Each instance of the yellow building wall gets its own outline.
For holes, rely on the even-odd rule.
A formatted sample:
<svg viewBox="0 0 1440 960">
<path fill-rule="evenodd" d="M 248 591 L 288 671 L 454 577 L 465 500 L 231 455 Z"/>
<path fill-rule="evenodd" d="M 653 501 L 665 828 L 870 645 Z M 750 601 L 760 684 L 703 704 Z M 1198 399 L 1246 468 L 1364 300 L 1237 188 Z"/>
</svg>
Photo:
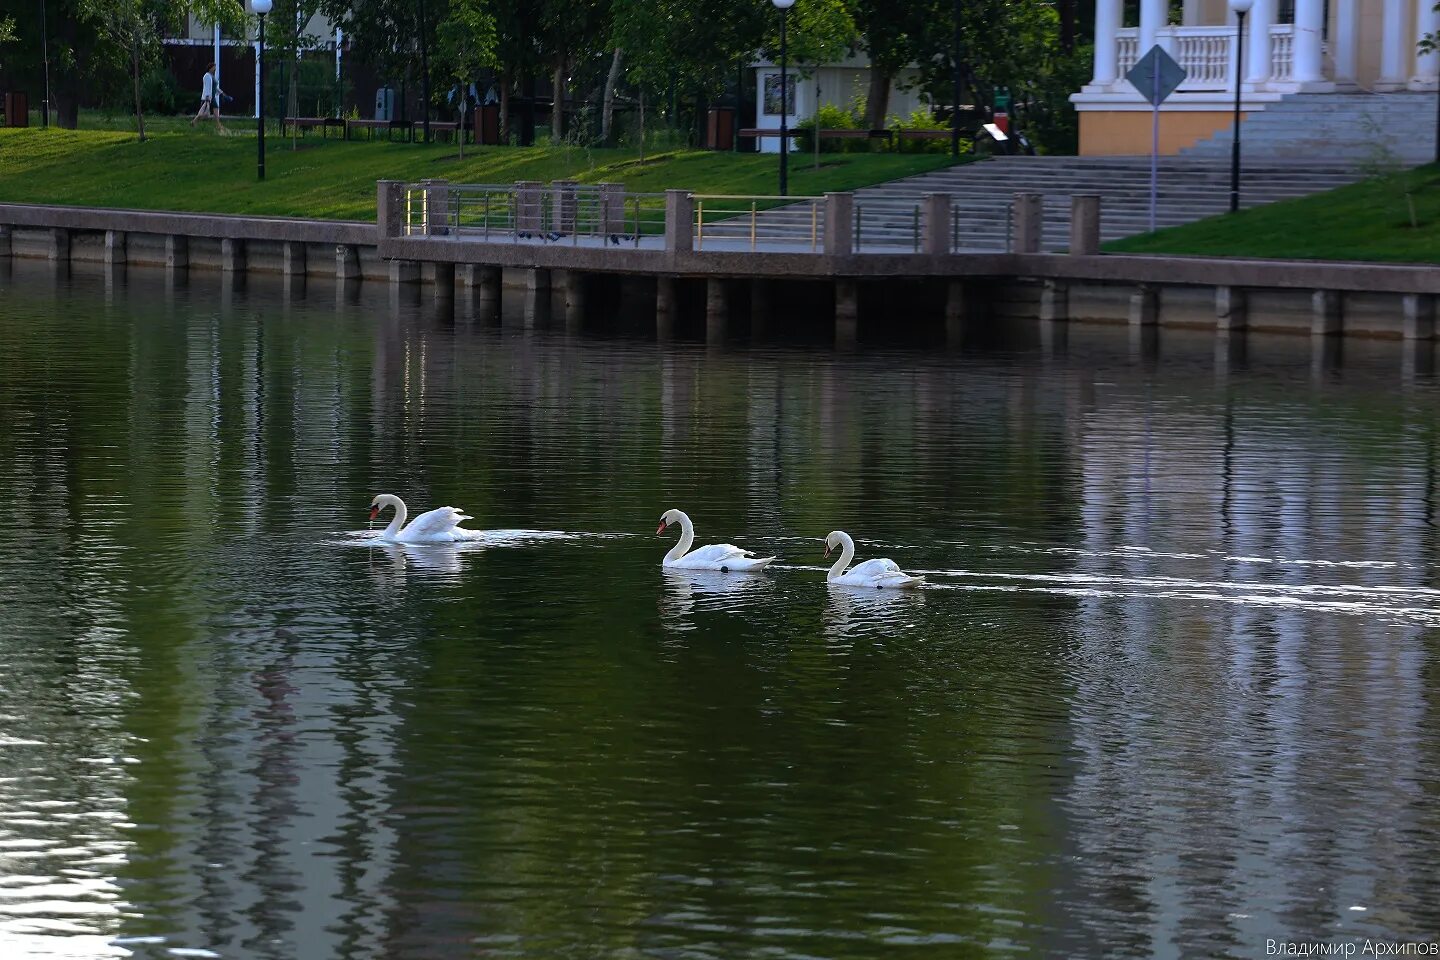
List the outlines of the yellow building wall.
<svg viewBox="0 0 1440 960">
<path fill-rule="evenodd" d="M 1148 111 L 1085 111 L 1080 113 L 1080 156 L 1121 156 L 1150 154 L 1152 142 L 1152 113 Z M 1172 155 L 1233 124 L 1233 111 L 1160 112 L 1159 151 L 1161 155 Z"/>
</svg>

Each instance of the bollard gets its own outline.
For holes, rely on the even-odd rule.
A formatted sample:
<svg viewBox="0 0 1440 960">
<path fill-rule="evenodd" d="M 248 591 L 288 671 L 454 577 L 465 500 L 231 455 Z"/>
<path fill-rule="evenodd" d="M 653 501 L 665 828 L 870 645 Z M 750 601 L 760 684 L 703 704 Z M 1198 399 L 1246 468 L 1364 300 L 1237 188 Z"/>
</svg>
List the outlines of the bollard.
<svg viewBox="0 0 1440 960">
<path fill-rule="evenodd" d="M 556 180 L 551 182 L 552 196 L 552 230 L 566 236 L 574 234 L 576 229 L 576 217 L 577 207 L 576 188 L 579 182 L 572 180 Z"/>
<path fill-rule="evenodd" d="M 825 209 L 824 240 L 823 252 L 830 256 L 848 256 L 854 252 L 854 194 L 846 192 L 831 192 L 824 195 Z"/>
<path fill-rule="evenodd" d="M 1097 195 L 1073 195 L 1072 202 L 1069 254 L 1089 256 L 1100 253 L 1101 231 L 1101 198 Z"/>
<path fill-rule="evenodd" d="M 692 251 L 694 240 L 694 197 L 688 190 L 666 190 L 665 239 L 665 252 L 671 256 Z"/>
<path fill-rule="evenodd" d="M 1014 195 L 1013 208 L 1014 235 L 1012 252 L 1024 254 L 1040 253 L 1041 249 L 1043 228 L 1043 218 L 1042 195 L 1018 193 Z"/>
<path fill-rule="evenodd" d="M 534 236 L 540 234 L 543 220 L 542 201 L 542 184 L 538 181 L 518 181 L 515 185 L 515 202 L 516 206 L 515 219 L 516 230 L 520 234 Z"/>
<path fill-rule="evenodd" d="M 935 193 L 926 193 L 922 199 L 924 222 L 924 231 L 922 239 L 922 252 L 931 255 L 948 255 L 951 251 L 951 236 L 950 232 L 953 201 L 951 194 Z"/>
<path fill-rule="evenodd" d="M 624 185 L 620 183 L 603 182 L 598 185 L 599 197 L 598 227 L 602 237 L 626 233 L 624 213 Z"/>
</svg>

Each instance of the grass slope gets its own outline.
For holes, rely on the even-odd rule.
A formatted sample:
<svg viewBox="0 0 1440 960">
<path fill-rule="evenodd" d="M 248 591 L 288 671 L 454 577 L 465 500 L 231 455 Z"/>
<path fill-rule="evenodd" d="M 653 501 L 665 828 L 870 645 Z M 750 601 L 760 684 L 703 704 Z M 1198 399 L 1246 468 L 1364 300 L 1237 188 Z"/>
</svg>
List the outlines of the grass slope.
<svg viewBox="0 0 1440 960">
<path fill-rule="evenodd" d="M 631 191 L 649 192 L 682 187 L 698 192 L 767 195 L 777 191 L 777 161 L 774 155 L 720 153 L 687 149 L 650 155 L 642 165 L 633 151 L 572 148 L 468 148 L 462 162 L 454 145 L 325 140 L 312 132 L 293 152 L 288 138 L 267 140 L 267 180 L 256 181 L 256 143 L 253 130 L 222 137 L 211 128 L 193 129 L 171 122 L 141 144 L 132 133 L 89 130 L 0 129 L 0 201 L 365 220 L 375 218 L 375 180 L 443 178 L 457 182 L 490 183 L 571 178 L 587 183 L 622 182 Z M 792 156 L 790 193 L 797 195 L 852 189 L 947 166 L 948 157 L 932 154 L 826 154 L 818 171 L 809 156 Z"/>
<path fill-rule="evenodd" d="M 1152 253 L 1238 257 L 1404 262 L 1440 262 L 1440 166 L 1427 166 L 1297 199 L 1288 200 L 1109 243 L 1104 249 L 1111 252 Z M 1413 199 L 1416 226 L 1412 226 L 1407 190 Z"/>
</svg>

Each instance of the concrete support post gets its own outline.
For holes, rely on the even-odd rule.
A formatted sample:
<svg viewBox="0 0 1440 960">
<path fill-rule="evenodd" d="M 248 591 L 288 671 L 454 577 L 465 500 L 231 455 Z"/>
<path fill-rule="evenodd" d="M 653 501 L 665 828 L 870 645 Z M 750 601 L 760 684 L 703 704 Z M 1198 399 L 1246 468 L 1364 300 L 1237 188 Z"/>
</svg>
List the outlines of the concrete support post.
<svg viewBox="0 0 1440 960">
<path fill-rule="evenodd" d="M 1041 291 L 1038 312 L 1040 321 L 1069 321 L 1069 285 L 1063 281 L 1051 279 L 1044 281 Z"/>
<path fill-rule="evenodd" d="M 1091 256 L 1100 253 L 1101 231 L 1101 199 L 1099 195 L 1072 195 L 1072 204 L 1069 251 L 1071 255 Z"/>
<path fill-rule="evenodd" d="M 970 316 L 969 290 L 964 280 L 952 279 L 947 283 L 945 310 L 945 330 L 947 344 L 958 345 L 963 335 L 965 326 Z"/>
<path fill-rule="evenodd" d="M 1130 298 L 1129 307 L 1129 322 L 1132 327 L 1153 327 L 1158 323 L 1159 301 L 1158 290 L 1148 285 L 1140 284 Z"/>
<path fill-rule="evenodd" d="M 673 335 L 676 316 L 678 309 L 678 291 L 676 278 L 668 276 L 658 276 L 656 280 L 656 298 L 655 305 L 657 338 L 661 340 L 670 339 Z"/>
<path fill-rule="evenodd" d="M 387 262 L 389 279 L 392 284 L 411 284 L 420 282 L 420 271 L 419 264 L 413 261 L 401 260 L 390 260 Z"/>
<path fill-rule="evenodd" d="M 526 272 L 523 318 L 525 327 L 545 326 L 549 323 L 551 311 L 551 275 L 549 269 L 529 268 Z"/>
<path fill-rule="evenodd" d="M 711 344 L 723 342 L 728 332 L 729 312 L 728 281 L 721 278 L 712 278 L 707 281 L 706 294 L 706 341 Z"/>
<path fill-rule="evenodd" d="M 694 240 L 694 199 L 688 190 L 666 190 L 665 239 L 665 252 L 671 256 L 692 251 Z"/>
<path fill-rule="evenodd" d="M 345 244 L 337 244 L 335 251 L 335 280 L 343 282 L 355 281 L 360 279 L 360 274 L 358 253 L 355 247 Z"/>
<path fill-rule="evenodd" d="M 576 188 L 579 182 L 572 180 L 556 180 L 551 182 L 552 196 L 552 230 L 566 236 L 574 234 L 577 224 L 577 201 Z"/>
<path fill-rule="evenodd" d="M 923 223 L 922 252 L 930 255 L 941 256 L 951 254 L 953 196 L 945 193 L 925 193 L 922 199 Z"/>
<path fill-rule="evenodd" d="M 582 328 L 585 308 L 586 277 L 582 272 L 567 269 L 564 280 L 565 312 L 566 329 L 571 332 L 577 332 Z"/>
<path fill-rule="evenodd" d="M 1215 288 L 1215 309 L 1217 331 L 1234 331 L 1247 329 L 1248 323 L 1248 301 L 1245 289 L 1231 286 L 1223 286 Z"/>
<path fill-rule="evenodd" d="M 1312 335 L 1324 336 L 1337 335 L 1343 332 L 1342 298 L 1339 291 L 1329 290 L 1317 290 L 1312 293 Z"/>
<path fill-rule="evenodd" d="M 854 252 L 854 194 L 846 192 L 831 192 L 824 195 L 825 211 L 823 251 L 828 256 L 848 256 Z"/>
<path fill-rule="evenodd" d="M 520 181 L 515 184 L 515 198 L 516 210 L 515 214 L 516 230 L 522 235 L 537 235 L 542 231 L 543 217 L 542 203 L 543 189 L 540 181 Z"/>
<path fill-rule="evenodd" d="M 12 228 L 8 225 L 0 225 L 0 257 L 8 257 L 12 256 Z"/>
<path fill-rule="evenodd" d="M 305 245 L 295 240 L 287 240 L 280 244 L 280 273 L 288 277 L 303 277 L 308 266 Z"/>
<path fill-rule="evenodd" d="M 750 295 L 751 337 L 755 338 L 763 336 L 768 333 L 772 323 L 773 307 L 773 281 L 762 279 L 755 279 L 750 282 Z"/>
<path fill-rule="evenodd" d="M 221 270 L 226 273 L 243 273 L 246 268 L 246 247 L 244 239 L 222 238 L 220 245 Z"/>
<path fill-rule="evenodd" d="M 423 203 L 423 234 L 427 236 L 443 236 L 449 234 L 451 218 L 449 182 L 443 179 L 421 180 Z"/>
<path fill-rule="evenodd" d="M 1435 336 L 1435 298 L 1429 295 L 1409 294 L 1402 297 L 1403 325 L 1403 339 L 1408 340 L 1432 340 Z"/>
<path fill-rule="evenodd" d="M 105 233 L 103 262 L 108 266 L 124 265 L 127 261 L 127 235 L 124 231 L 107 230 Z"/>
<path fill-rule="evenodd" d="M 501 267 L 485 266 L 480 268 L 478 281 L 479 291 L 479 298 L 482 303 L 495 303 L 498 307 L 501 297 L 502 273 Z"/>
<path fill-rule="evenodd" d="M 624 206 L 624 184 L 604 182 L 598 185 L 599 195 L 599 227 L 603 236 L 625 233 Z"/>
<path fill-rule="evenodd" d="M 1013 206 L 1012 227 L 1013 231 L 1012 250 L 1017 253 L 1040 253 L 1042 244 L 1043 218 L 1042 195 L 1018 193 L 1014 195 Z"/>
<path fill-rule="evenodd" d="M 54 261 L 68 261 L 70 257 L 70 234 L 67 229 L 59 228 L 51 228 L 45 232 L 46 252 L 47 259 Z"/>
<path fill-rule="evenodd" d="M 422 281 L 431 284 L 433 298 L 439 300 L 446 300 L 453 299 L 455 287 L 455 267 L 454 263 L 436 262 L 424 262 L 421 267 Z"/>
<path fill-rule="evenodd" d="M 382 180 L 377 182 L 377 227 L 381 239 L 404 236 L 408 232 L 405 211 L 405 183 L 398 181 Z"/>
<path fill-rule="evenodd" d="M 853 347 L 858 341 L 859 309 L 859 300 L 858 283 L 850 279 L 837 279 L 834 285 L 835 342 L 837 346 Z"/>
<path fill-rule="evenodd" d="M 165 265 L 167 269 L 178 270 L 188 269 L 189 264 L 188 251 L 188 237 L 181 235 L 167 235 L 165 241 Z"/>
</svg>

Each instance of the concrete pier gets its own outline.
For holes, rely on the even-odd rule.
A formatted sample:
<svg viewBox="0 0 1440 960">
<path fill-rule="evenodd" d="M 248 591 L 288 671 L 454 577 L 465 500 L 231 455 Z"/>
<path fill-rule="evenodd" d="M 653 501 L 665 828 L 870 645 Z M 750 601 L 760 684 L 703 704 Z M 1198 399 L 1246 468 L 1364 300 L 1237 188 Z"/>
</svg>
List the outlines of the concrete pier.
<svg viewBox="0 0 1440 960">
<path fill-rule="evenodd" d="M 224 273 L 231 273 L 244 272 L 246 268 L 246 252 L 245 241 L 229 238 L 223 238 L 220 244 L 220 252 L 221 268 Z"/>
<path fill-rule="evenodd" d="M 171 270 L 186 270 L 189 266 L 189 238 L 184 235 L 171 234 L 165 237 L 164 246 L 164 265 Z"/>
<path fill-rule="evenodd" d="M 1406 340 L 1430 341 L 1435 337 L 1435 297 L 1427 295 L 1408 294 L 1402 297 L 1402 337 Z"/>
<path fill-rule="evenodd" d="M 388 260 L 389 281 L 393 284 L 412 284 L 420 282 L 420 269 L 419 264 L 413 261 L 399 260 Z"/>
<path fill-rule="evenodd" d="M 1215 304 L 1216 328 L 1220 331 L 1240 331 L 1246 329 L 1248 321 L 1248 302 L 1246 292 L 1242 287 L 1222 286 L 1215 289 Z"/>
<path fill-rule="evenodd" d="M 713 278 L 707 281 L 706 292 L 706 305 L 705 318 L 707 343 L 722 343 L 728 335 L 730 318 L 729 287 L 728 281 L 722 278 Z"/>
<path fill-rule="evenodd" d="M 107 230 L 104 235 L 104 243 L 103 262 L 108 266 L 115 266 L 124 265 L 127 261 L 127 236 L 123 231 Z"/>
<path fill-rule="evenodd" d="M 1158 325 L 1159 305 L 1159 297 L 1158 292 L 1154 287 L 1147 284 L 1142 284 L 1136 288 L 1130 299 L 1128 317 L 1131 327 L 1152 327 Z"/>
<path fill-rule="evenodd" d="M 533 268 L 525 271 L 523 319 L 525 327 L 542 327 L 549 324 L 551 313 L 551 272 L 547 269 Z"/>
<path fill-rule="evenodd" d="M 307 271 L 308 262 L 307 257 L 307 249 L 304 243 L 292 241 L 282 241 L 280 250 L 281 272 L 285 277 L 304 276 Z"/>
<path fill-rule="evenodd" d="M 1045 280 L 1041 290 L 1039 306 L 1039 318 L 1043 321 L 1052 321 L 1061 322 L 1069 320 L 1069 286 L 1062 281 L 1052 280 Z"/>
<path fill-rule="evenodd" d="M 1341 300 L 1338 292 L 1331 290 L 1315 290 L 1312 295 L 1312 335 L 1323 336 L 1337 335 L 1343 332 L 1343 316 Z"/>
<path fill-rule="evenodd" d="M 655 279 L 655 310 L 657 339 L 666 340 L 673 338 L 678 307 L 678 295 L 677 282 L 674 277 L 661 275 Z"/>
<path fill-rule="evenodd" d="M 335 279 L 340 282 L 347 282 L 361 279 L 358 252 L 355 247 L 347 244 L 337 244 L 335 248 Z"/>
<path fill-rule="evenodd" d="M 859 294 L 857 281 L 850 279 L 844 279 L 835 281 L 834 294 L 834 334 L 836 346 L 853 347 L 858 344 L 859 310 Z"/>
<path fill-rule="evenodd" d="M 563 284 L 565 312 L 565 323 L 567 331 L 574 332 L 580 331 L 583 325 L 586 297 L 585 275 L 577 271 L 566 271 Z"/>
</svg>

